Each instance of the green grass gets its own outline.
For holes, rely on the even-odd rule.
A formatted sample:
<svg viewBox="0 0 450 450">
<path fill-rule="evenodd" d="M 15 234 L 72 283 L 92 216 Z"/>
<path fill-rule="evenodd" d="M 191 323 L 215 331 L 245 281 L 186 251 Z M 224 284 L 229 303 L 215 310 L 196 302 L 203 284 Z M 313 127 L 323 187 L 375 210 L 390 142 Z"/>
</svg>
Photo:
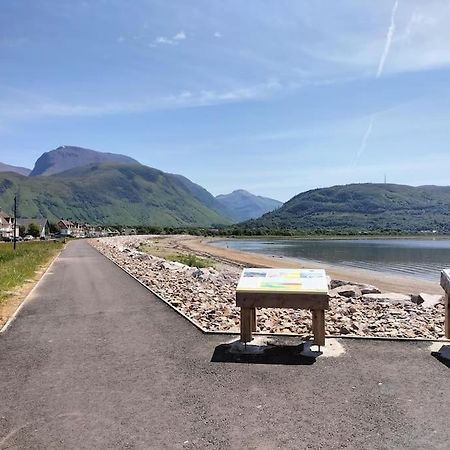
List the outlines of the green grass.
<svg viewBox="0 0 450 450">
<path fill-rule="evenodd" d="M 214 264 L 212 260 L 205 258 L 199 257 L 193 254 L 189 254 L 185 255 L 172 255 L 165 258 L 171 261 L 176 261 L 189 266 L 194 267 L 201 268 L 214 267 Z"/>
<path fill-rule="evenodd" d="M 58 241 L 38 241 L 34 242 L 17 242 L 16 249 L 14 252 L 12 243 L 0 243 L 0 303 L 8 296 L 9 291 L 21 285 L 28 279 L 32 278 L 37 270 L 43 265 L 51 260 L 63 246 L 63 243 Z"/>
</svg>

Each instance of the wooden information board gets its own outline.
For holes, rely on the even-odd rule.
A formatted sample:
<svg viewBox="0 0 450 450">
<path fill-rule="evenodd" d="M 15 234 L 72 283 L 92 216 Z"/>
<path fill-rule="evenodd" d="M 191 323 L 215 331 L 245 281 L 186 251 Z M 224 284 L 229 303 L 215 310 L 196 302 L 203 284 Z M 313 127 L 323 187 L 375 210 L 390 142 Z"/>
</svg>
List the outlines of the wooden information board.
<svg viewBox="0 0 450 450">
<path fill-rule="evenodd" d="M 296 294 L 313 294 L 326 295 L 328 291 L 328 285 L 325 271 L 322 269 L 273 269 L 267 268 L 261 269 L 247 268 L 243 270 L 237 288 L 237 292 L 271 293 Z"/>
<path fill-rule="evenodd" d="M 256 331 L 256 308 L 288 308 L 307 309 L 311 310 L 312 314 L 314 341 L 319 346 L 325 344 L 325 318 L 324 311 L 329 308 L 328 287 L 326 272 L 322 269 L 289 269 L 267 268 L 244 268 L 236 290 L 236 305 L 241 308 L 241 342 L 248 342 L 252 341 L 252 331 Z"/>
</svg>

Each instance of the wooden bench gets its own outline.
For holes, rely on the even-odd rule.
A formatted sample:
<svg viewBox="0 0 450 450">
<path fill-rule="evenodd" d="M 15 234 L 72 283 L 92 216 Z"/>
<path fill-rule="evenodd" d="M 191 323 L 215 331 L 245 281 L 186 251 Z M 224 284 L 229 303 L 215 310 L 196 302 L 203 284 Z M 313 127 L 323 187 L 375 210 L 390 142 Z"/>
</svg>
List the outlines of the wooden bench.
<svg viewBox="0 0 450 450">
<path fill-rule="evenodd" d="M 257 323 L 256 308 L 282 308 L 309 309 L 312 313 L 312 326 L 315 344 L 321 346 L 325 345 L 325 310 L 329 308 L 328 286 L 325 271 L 321 269 L 270 269 L 248 268 L 243 271 L 236 290 L 236 305 L 241 308 L 240 333 L 242 342 L 250 342 L 252 338 L 252 332 L 256 330 Z"/>
<path fill-rule="evenodd" d="M 450 269 L 445 269 L 441 271 L 441 279 L 440 283 L 445 292 L 445 322 L 444 327 L 445 337 L 450 340 L 450 306 L 449 302 L 450 290 Z"/>
</svg>

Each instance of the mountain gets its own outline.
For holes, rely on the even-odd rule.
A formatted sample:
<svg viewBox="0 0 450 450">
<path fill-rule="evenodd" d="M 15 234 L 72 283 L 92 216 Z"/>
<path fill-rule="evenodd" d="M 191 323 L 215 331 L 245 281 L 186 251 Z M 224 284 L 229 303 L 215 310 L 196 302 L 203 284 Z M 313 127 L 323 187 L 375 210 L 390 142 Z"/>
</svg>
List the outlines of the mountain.
<svg viewBox="0 0 450 450">
<path fill-rule="evenodd" d="M 18 192 L 18 214 L 23 217 L 34 217 L 43 216 L 54 222 L 62 217 L 99 224 L 178 226 L 208 226 L 216 224 L 230 224 L 230 220 L 208 207 L 192 194 L 178 176 L 170 174 L 139 164 L 124 164 L 102 163 L 77 168 L 53 175 L 27 177 L 11 173 L 0 174 L 0 205 L 3 210 L 10 211 L 14 195 Z"/>
<path fill-rule="evenodd" d="M 9 165 L 0 162 L 0 173 L 3 172 L 12 172 L 20 174 L 26 176 L 30 174 L 31 170 L 27 168 Z"/>
<path fill-rule="evenodd" d="M 36 162 L 30 176 L 46 175 L 46 176 L 55 174 L 69 170 L 78 167 L 86 166 L 91 164 L 108 163 L 140 164 L 136 160 L 124 155 L 100 152 L 84 148 L 72 146 L 61 146 L 54 150 L 42 154 Z"/>
<path fill-rule="evenodd" d="M 248 221 L 241 225 L 245 228 L 266 229 L 337 231 L 391 231 L 414 232 L 435 230 L 444 233 L 450 233 L 450 186 L 445 187 L 435 186 L 422 186 L 416 187 L 404 185 L 388 184 L 369 184 L 354 184 L 311 190 L 297 195 L 275 211 L 266 214 L 258 219 Z"/>
<path fill-rule="evenodd" d="M 172 175 L 175 177 L 181 182 L 192 195 L 209 208 L 226 217 L 230 219 L 236 219 L 232 210 L 228 208 L 225 204 L 220 201 L 205 189 L 199 185 L 194 183 L 187 178 L 181 175 Z"/>
<path fill-rule="evenodd" d="M 255 195 L 245 190 L 235 190 L 231 194 L 219 195 L 215 198 L 231 213 L 231 217 L 238 221 L 242 221 L 259 217 L 268 212 L 278 208 L 284 203 L 273 199 Z"/>
</svg>

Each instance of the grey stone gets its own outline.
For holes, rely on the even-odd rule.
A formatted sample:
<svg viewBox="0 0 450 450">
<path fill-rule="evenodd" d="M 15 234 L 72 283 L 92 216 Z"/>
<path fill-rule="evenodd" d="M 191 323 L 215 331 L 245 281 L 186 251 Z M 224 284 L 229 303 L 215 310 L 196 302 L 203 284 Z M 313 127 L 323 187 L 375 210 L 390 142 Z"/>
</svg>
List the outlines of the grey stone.
<svg viewBox="0 0 450 450">
<path fill-rule="evenodd" d="M 359 284 L 358 286 L 360 289 L 362 294 L 377 294 L 382 292 L 377 288 L 374 286 L 367 284 Z"/>
<path fill-rule="evenodd" d="M 339 295 L 340 296 L 349 298 L 349 297 L 353 298 L 361 296 L 361 292 L 359 288 L 353 285 L 342 285 L 335 288 L 330 291 L 330 295 L 335 296 Z"/>
<path fill-rule="evenodd" d="M 345 286 L 352 286 L 360 289 L 362 295 L 363 294 L 380 293 L 381 291 L 379 289 L 372 285 L 361 283 L 357 283 L 349 281 L 343 280 L 331 280 L 329 284 L 331 290 Z"/>
<path fill-rule="evenodd" d="M 352 285 L 353 283 L 349 281 L 332 279 L 329 283 L 330 289 L 334 289 L 341 286 L 346 285 Z"/>
<path fill-rule="evenodd" d="M 393 304 L 403 304 L 411 302 L 411 296 L 403 294 L 397 293 L 377 293 L 373 294 L 366 294 L 362 295 L 362 300 L 369 302 L 387 302 Z"/>
</svg>

